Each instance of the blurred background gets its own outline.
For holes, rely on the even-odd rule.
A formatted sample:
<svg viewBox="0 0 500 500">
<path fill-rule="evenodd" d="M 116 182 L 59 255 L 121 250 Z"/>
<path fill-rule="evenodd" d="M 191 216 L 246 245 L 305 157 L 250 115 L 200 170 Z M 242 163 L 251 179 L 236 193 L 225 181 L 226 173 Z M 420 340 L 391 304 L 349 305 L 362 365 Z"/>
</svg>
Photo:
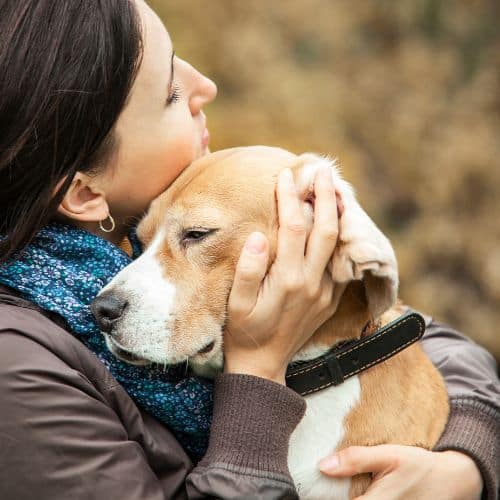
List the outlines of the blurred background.
<svg viewBox="0 0 500 500">
<path fill-rule="evenodd" d="M 355 186 L 361 204 L 393 242 L 400 266 L 400 295 L 405 302 L 465 332 L 500 358 L 500 219 L 500 2 L 496 0 L 379 0 L 375 1 L 331 0 L 242 1 L 238 0 L 150 0 L 150 5 L 160 14 L 173 40 L 176 52 L 218 83 L 219 97 L 206 109 L 213 150 L 234 146 L 260 144 L 280 146 L 297 153 L 313 151 L 337 156 L 347 179 Z"/>
</svg>

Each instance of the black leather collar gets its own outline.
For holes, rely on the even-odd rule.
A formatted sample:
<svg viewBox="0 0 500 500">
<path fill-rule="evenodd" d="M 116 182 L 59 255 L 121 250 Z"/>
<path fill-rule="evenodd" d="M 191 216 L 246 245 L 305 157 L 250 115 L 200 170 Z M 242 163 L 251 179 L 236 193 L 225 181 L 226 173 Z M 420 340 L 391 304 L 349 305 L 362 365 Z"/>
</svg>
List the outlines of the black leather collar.
<svg viewBox="0 0 500 500">
<path fill-rule="evenodd" d="M 334 348 L 322 356 L 309 361 L 295 363 L 289 366 L 286 377 L 287 386 L 303 396 L 313 393 L 334 385 L 339 385 L 346 379 L 358 373 L 391 357 L 421 338 L 425 330 L 425 323 L 424 318 L 415 312 L 410 310 L 399 318 L 383 327 L 367 337 L 348 342 Z"/>
</svg>

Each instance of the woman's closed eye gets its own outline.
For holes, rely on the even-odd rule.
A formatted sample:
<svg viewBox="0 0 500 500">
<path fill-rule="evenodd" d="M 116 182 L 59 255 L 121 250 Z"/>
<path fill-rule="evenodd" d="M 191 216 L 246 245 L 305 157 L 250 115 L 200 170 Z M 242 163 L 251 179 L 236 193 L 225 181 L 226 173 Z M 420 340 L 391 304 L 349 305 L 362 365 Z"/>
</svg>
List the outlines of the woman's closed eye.
<svg viewBox="0 0 500 500">
<path fill-rule="evenodd" d="M 167 98 L 167 106 L 175 102 L 179 101 L 182 96 L 180 87 L 178 86 L 173 86 L 172 90 Z"/>
</svg>

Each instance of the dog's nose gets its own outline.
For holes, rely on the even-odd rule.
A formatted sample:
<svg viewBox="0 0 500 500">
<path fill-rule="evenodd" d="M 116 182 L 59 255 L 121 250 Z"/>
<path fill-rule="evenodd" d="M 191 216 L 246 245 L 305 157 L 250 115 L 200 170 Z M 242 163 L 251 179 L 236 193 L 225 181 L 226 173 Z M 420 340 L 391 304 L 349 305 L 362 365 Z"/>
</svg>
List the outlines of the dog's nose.
<svg viewBox="0 0 500 500">
<path fill-rule="evenodd" d="M 122 315 L 128 303 L 125 299 L 117 295 L 110 293 L 104 293 L 96 298 L 91 305 L 91 310 L 98 323 L 101 330 L 107 333 L 112 333 L 113 325 Z"/>
</svg>

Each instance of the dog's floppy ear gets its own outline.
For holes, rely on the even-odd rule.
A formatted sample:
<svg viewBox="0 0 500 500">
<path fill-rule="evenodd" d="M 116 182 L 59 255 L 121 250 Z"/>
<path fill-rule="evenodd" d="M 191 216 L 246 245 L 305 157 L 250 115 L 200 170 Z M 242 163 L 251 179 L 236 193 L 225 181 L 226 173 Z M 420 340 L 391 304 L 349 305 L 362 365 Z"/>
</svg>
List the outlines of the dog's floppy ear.
<svg viewBox="0 0 500 500">
<path fill-rule="evenodd" d="M 311 198 L 314 187 L 314 181 L 317 171 L 321 168 L 326 166 L 331 167 L 334 185 L 341 198 L 343 206 L 343 212 L 339 222 L 339 240 L 337 247 L 330 263 L 329 268 L 335 281 L 345 283 L 354 280 L 363 280 L 370 314 L 374 319 L 391 307 L 397 299 L 398 277 L 397 264 L 393 249 L 389 241 L 377 227 L 360 206 L 356 199 L 352 188 L 346 181 L 342 179 L 335 161 L 310 153 L 299 156 L 299 161 L 293 171 L 300 198 L 304 201 Z"/>
</svg>

